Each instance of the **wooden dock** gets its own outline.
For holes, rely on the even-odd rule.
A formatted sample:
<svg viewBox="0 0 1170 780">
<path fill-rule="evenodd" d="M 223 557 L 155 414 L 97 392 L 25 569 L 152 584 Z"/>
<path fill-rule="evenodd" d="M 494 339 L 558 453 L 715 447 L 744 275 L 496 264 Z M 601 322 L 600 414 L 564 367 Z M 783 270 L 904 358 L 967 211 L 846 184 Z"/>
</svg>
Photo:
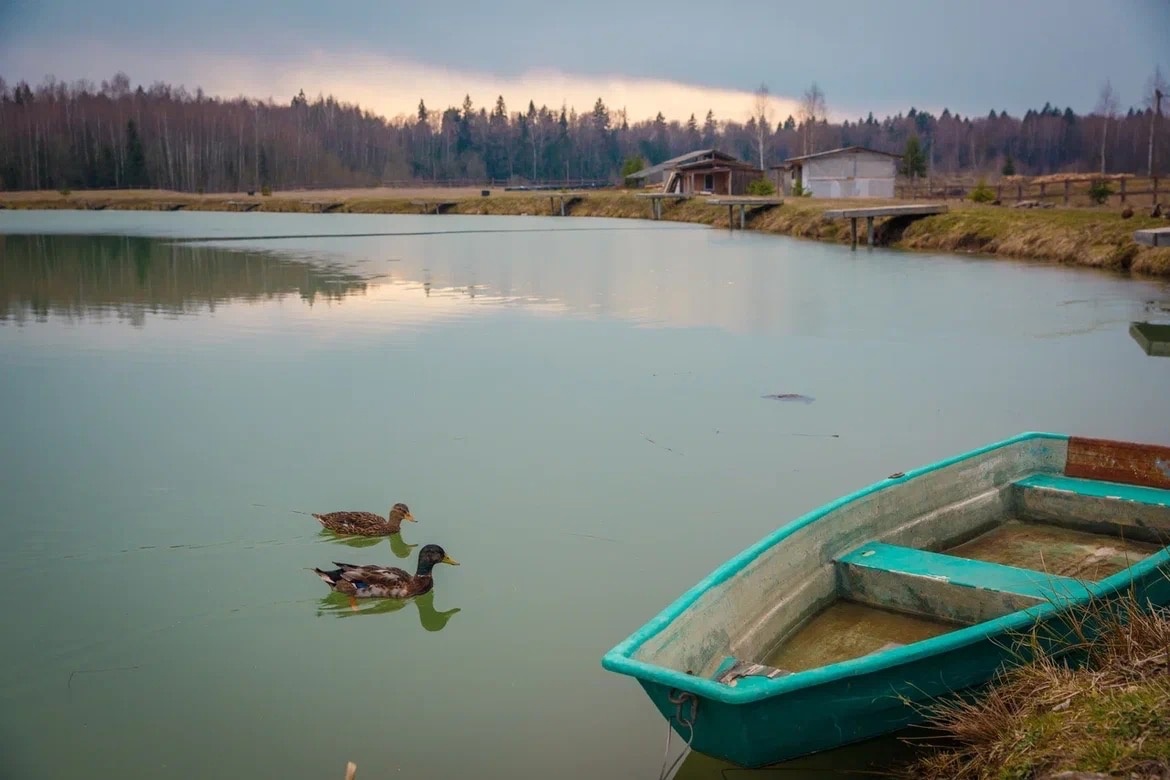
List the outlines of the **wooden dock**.
<svg viewBox="0 0 1170 780">
<path fill-rule="evenodd" d="M 1145 322 L 1132 322 L 1128 333 L 1148 355 L 1155 356 L 1170 357 L 1170 324 L 1160 324 Z"/>
<path fill-rule="evenodd" d="M 1170 227 L 1164 228 L 1155 228 L 1139 230 L 1135 231 L 1133 235 L 1134 240 L 1138 243 L 1153 247 L 1170 247 Z"/>
<path fill-rule="evenodd" d="M 189 204 L 182 202 L 160 202 L 155 205 L 156 210 L 163 211 L 176 211 L 184 209 Z"/>
<path fill-rule="evenodd" d="M 857 248 L 857 235 L 858 219 L 865 218 L 867 226 L 867 243 L 871 248 L 875 243 L 875 218 L 882 217 L 923 217 L 947 212 L 950 208 L 944 204 L 917 204 L 913 205 L 880 206 L 842 209 L 831 209 L 824 212 L 823 217 L 831 219 L 845 218 L 851 220 L 851 248 Z"/>
<path fill-rule="evenodd" d="M 729 228 L 734 229 L 734 207 L 739 206 L 740 230 L 744 229 L 746 225 L 746 209 L 751 206 L 769 208 L 783 205 L 783 199 L 778 197 L 748 196 L 718 196 L 708 198 L 706 202 L 710 205 L 721 206 L 726 205 L 729 210 Z"/>
<path fill-rule="evenodd" d="M 340 201 L 305 201 L 304 205 L 310 209 L 314 213 L 331 213 L 342 207 L 344 203 Z"/>
<path fill-rule="evenodd" d="M 550 193 L 550 209 L 554 215 L 557 214 L 559 201 L 559 212 L 560 216 L 568 216 L 569 211 L 573 205 L 581 201 L 584 197 L 584 193 L 572 192 Z"/>
<path fill-rule="evenodd" d="M 451 208 L 457 205 L 457 201 L 451 200 L 412 200 L 410 204 L 420 207 L 424 213 L 433 213 L 437 215 L 447 212 Z"/>
<path fill-rule="evenodd" d="M 260 204 L 258 201 L 234 201 L 227 201 L 226 205 L 228 206 L 229 210 L 234 211 L 249 212 L 258 208 Z"/>
<path fill-rule="evenodd" d="M 663 201 L 668 200 L 682 201 L 689 200 L 692 196 L 687 194 L 675 193 L 656 192 L 654 193 L 640 193 L 635 196 L 644 199 L 649 199 L 651 203 L 652 219 L 656 221 L 662 219 Z"/>
</svg>

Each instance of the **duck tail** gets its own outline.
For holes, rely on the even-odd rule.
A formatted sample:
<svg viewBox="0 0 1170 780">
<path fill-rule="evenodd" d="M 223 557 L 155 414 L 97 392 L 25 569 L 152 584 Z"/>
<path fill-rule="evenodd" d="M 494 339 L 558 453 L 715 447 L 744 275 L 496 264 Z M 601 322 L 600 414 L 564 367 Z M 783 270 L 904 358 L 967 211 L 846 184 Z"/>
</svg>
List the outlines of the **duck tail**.
<svg viewBox="0 0 1170 780">
<path fill-rule="evenodd" d="M 322 580 L 332 587 L 335 586 L 340 579 L 342 572 L 340 569 L 329 571 L 314 567 L 312 570 Z"/>
</svg>

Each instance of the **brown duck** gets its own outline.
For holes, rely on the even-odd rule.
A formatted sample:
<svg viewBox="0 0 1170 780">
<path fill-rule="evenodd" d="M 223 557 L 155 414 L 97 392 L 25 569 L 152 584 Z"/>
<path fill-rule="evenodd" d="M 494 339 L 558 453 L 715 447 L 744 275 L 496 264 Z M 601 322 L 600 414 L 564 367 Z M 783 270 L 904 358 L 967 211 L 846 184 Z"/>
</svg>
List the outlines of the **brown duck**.
<svg viewBox="0 0 1170 780">
<path fill-rule="evenodd" d="M 313 513 L 313 517 L 326 528 L 339 534 L 366 536 L 386 536 L 398 533 L 403 520 L 417 523 L 406 504 L 395 503 L 385 519 L 373 512 L 359 511 L 338 511 L 321 514 Z"/>
<path fill-rule="evenodd" d="M 333 561 L 338 568 L 333 570 L 312 569 L 334 591 L 350 596 L 351 606 L 357 598 L 384 598 L 405 599 L 425 594 L 433 588 L 433 567 L 440 563 L 460 565 L 446 553 L 440 545 L 428 544 L 420 550 L 416 571 L 413 576 L 403 569 L 378 565 L 355 565 Z"/>
</svg>

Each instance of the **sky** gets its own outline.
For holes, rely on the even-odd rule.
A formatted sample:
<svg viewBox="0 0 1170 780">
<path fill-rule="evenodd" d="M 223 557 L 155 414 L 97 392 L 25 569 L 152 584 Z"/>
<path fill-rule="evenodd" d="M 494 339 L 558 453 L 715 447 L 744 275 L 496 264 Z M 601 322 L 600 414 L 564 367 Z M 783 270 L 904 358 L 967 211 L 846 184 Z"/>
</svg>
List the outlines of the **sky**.
<svg viewBox="0 0 1170 780">
<path fill-rule="evenodd" d="M 1147 81 L 1157 65 L 1170 79 L 1170 0 L 841 0 L 799 3 L 787 0 L 637 2 L 524 0 L 406 2 L 402 0 L 205 0 L 199 3 L 131 0 L 0 0 L 0 76 L 9 82 L 87 79 L 99 84 L 121 70 L 137 85 L 163 81 L 225 97 L 245 96 L 287 101 L 301 89 L 310 97 L 326 93 L 389 117 L 415 114 L 420 98 L 433 110 L 460 104 L 469 93 L 474 105 L 491 107 L 500 94 L 513 112 L 535 103 L 589 111 L 599 96 L 613 111 L 624 107 L 631 122 L 661 112 L 669 119 L 703 118 L 710 108 L 718 119 L 746 120 L 752 111 L 752 91 L 767 84 L 776 121 L 794 112 L 800 96 L 814 81 L 824 93 L 830 119 L 883 116 L 910 109 L 982 115 L 993 109 L 1016 115 L 1048 103 L 1087 114 L 1108 78 L 1123 108 L 1141 105 Z"/>
</svg>

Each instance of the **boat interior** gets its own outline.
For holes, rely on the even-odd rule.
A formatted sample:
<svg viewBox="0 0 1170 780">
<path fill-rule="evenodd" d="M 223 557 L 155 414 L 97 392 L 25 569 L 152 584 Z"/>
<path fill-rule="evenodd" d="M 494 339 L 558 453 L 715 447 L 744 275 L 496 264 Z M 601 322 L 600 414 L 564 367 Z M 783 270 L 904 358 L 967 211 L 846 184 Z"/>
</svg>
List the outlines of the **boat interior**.
<svg viewBox="0 0 1170 780">
<path fill-rule="evenodd" d="M 1170 557 L 1170 448 L 1041 435 L 995 448 L 913 476 L 894 475 L 882 488 L 838 504 L 760 552 L 736 574 L 710 587 L 662 631 L 637 649 L 634 657 L 732 685 L 745 676 L 779 677 L 920 641 L 1049 601 L 1085 597 L 1089 587 L 1155 555 Z"/>
</svg>

